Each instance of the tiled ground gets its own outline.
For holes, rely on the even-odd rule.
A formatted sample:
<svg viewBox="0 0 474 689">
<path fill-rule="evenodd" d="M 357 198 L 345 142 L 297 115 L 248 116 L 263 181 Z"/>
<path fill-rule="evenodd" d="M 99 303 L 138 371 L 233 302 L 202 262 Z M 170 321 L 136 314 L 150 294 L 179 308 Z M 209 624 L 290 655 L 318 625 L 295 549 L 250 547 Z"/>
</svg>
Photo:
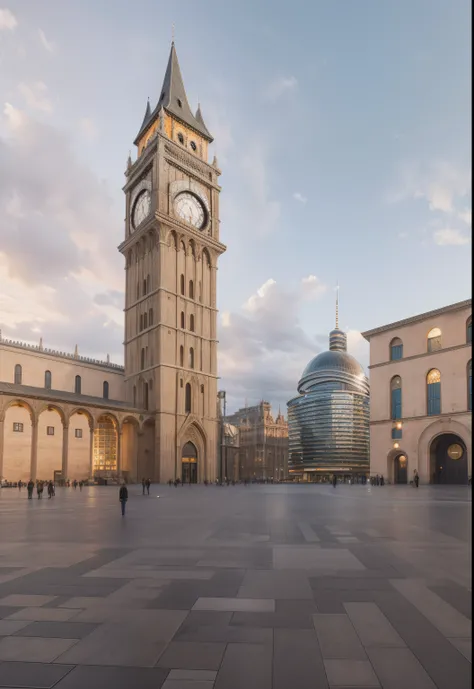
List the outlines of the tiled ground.
<svg viewBox="0 0 474 689">
<path fill-rule="evenodd" d="M 367 687 L 390 689 L 466 689 L 471 686 L 471 587 L 470 554 L 471 488 L 458 487 L 388 487 L 283 485 L 240 487 L 153 487 L 149 498 L 132 486 L 125 519 L 120 516 L 117 488 L 59 489 L 54 500 L 27 501 L 25 491 L 0 490 L 0 688 L 117 689 L 303 689 Z"/>
</svg>

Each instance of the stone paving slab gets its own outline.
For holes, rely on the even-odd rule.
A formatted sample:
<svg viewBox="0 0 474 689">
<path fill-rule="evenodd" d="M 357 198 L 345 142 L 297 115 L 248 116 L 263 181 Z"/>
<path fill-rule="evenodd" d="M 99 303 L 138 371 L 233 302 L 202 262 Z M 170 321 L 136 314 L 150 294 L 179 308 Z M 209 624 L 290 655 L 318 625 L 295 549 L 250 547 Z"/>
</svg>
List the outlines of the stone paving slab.
<svg viewBox="0 0 474 689">
<path fill-rule="evenodd" d="M 399 486 L 368 490 L 361 486 L 339 487 L 336 493 L 326 486 L 275 485 L 221 488 L 194 486 L 179 490 L 160 485 L 160 501 L 143 499 L 140 487 L 131 486 L 127 518 L 121 519 L 115 487 L 93 487 L 78 491 L 59 489 L 53 502 L 28 504 L 24 495 L 0 490 L 0 689 L 130 689 L 310 689 L 314 688 L 468 689 L 471 675 L 470 488 L 421 488 L 418 492 Z"/>
</svg>

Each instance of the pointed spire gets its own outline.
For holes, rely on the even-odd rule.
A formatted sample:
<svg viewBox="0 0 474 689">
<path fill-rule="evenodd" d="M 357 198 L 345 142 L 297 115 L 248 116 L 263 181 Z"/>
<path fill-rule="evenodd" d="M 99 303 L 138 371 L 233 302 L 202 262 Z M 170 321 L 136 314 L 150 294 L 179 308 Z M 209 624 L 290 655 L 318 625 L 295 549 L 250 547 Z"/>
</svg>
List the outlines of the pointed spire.
<svg viewBox="0 0 474 689">
<path fill-rule="evenodd" d="M 78 356 L 78 346 L 77 344 L 75 345 L 74 358 L 76 358 L 77 360 Z"/>
<path fill-rule="evenodd" d="M 335 329 L 330 332 L 329 337 L 329 347 L 330 351 L 338 351 L 347 352 L 347 337 L 345 333 L 339 329 L 339 284 L 337 284 L 336 291 L 336 320 Z"/>
<path fill-rule="evenodd" d="M 147 128 L 155 121 L 158 114 L 162 108 L 190 127 L 198 132 L 211 143 L 213 140 L 202 119 L 202 114 L 199 119 L 194 116 L 190 108 L 186 94 L 177 56 L 174 40 L 172 41 L 168 63 L 163 83 L 158 99 L 158 103 L 147 119 L 147 113 L 134 143 L 137 144 L 139 140 Z"/>
<path fill-rule="evenodd" d="M 337 282 L 336 291 L 336 326 L 335 324 L 336 329 L 339 329 L 339 285 Z"/>
<path fill-rule="evenodd" d="M 196 121 L 200 124 L 203 129 L 207 134 L 207 137 L 211 139 L 212 141 L 212 137 L 208 131 L 203 119 L 202 113 L 201 110 L 200 105 L 198 102 L 198 107 L 195 116 Z"/>
<path fill-rule="evenodd" d="M 44 338 L 40 337 L 39 348 L 40 351 L 44 350 L 43 349 L 43 339 Z"/>
</svg>

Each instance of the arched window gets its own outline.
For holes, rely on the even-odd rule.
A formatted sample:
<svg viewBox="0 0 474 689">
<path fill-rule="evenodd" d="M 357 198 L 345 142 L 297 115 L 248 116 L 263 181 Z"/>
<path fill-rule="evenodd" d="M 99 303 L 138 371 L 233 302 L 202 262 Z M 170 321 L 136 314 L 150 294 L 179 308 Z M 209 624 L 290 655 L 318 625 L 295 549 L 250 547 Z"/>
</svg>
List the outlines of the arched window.
<svg viewBox="0 0 474 689">
<path fill-rule="evenodd" d="M 103 384 L 103 398 L 105 399 L 109 399 L 109 383 L 106 381 L 104 381 Z"/>
<path fill-rule="evenodd" d="M 472 411 L 472 361 L 471 359 L 468 363 L 467 369 L 468 389 L 468 410 Z"/>
<path fill-rule="evenodd" d="M 468 344 L 472 342 L 472 317 L 469 317 L 466 324 L 466 341 Z"/>
<path fill-rule="evenodd" d="M 441 414 L 441 378 L 440 371 L 436 369 L 431 369 L 427 375 L 427 415 L 436 415 Z"/>
<path fill-rule="evenodd" d="M 441 349 L 442 345 L 442 335 L 441 331 L 438 327 L 434 327 L 428 334 L 427 343 L 427 351 L 430 352 L 436 351 Z"/>
<path fill-rule="evenodd" d="M 76 374 L 75 381 L 75 393 L 77 394 L 81 394 L 81 376 L 77 375 Z"/>
<path fill-rule="evenodd" d="M 190 331 L 194 332 L 195 328 L 195 323 L 194 316 L 192 313 L 190 316 Z"/>
<path fill-rule="evenodd" d="M 180 289 L 181 295 L 185 295 L 185 281 L 184 274 L 181 274 L 180 279 Z"/>
<path fill-rule="evenodd" d="M 153 324 L 153 308 L 151 308 L 149 309 L 148 320 L 149 326 L 152 326 Z"/>
<path fill-rule="evenodd" d="M 182 346 L 180 346 L 180 366 L 183 367 L 184 365 L 184 347 Z"/>
<path fill-rule="evenodd" d="M 194 299 L 194 284 L 192 280 L 190 280 L 189 283 L 189 298 Z"/>
<path fill-rule="evenodd" d="M 143 316 L 141 313 L 140 318 L 140 328 L 139 328 L 141 332 L 143 329 Z"/>
<path fill-rule="evenodd" d="M 136 386 L 133 386 L 133 406 L 136 407 Z"/>
<path fill-rule="evenodd" d="M 51 371 L 47 370 L 46 372 L 45 370 L 45 387 L 46 389 L 51 390 L 52 384 L 52 378 Z"/>
<path fill-rule="evenodd" d="M 187 382 L 185 389 L 185 413 L 191 413 L 192 407 L 192 395 L 191 384 Z"/>
<path fill-rule="evenodd" d="M 396 376 L 391 379 L 391 419 L 395 420 L 402 418 L 402 384 L 400 376 Z"/>
<path fill-rule="evenodd" d="M 14 383 L 18 385 L 22 385 L 22 368 L 20 364 L 16 364 L 14 370 Z"/>
<path fill-rule="evenodd" d="M 145 367 L 145 350 L 143 347 L 141 350 L 141 369 L 142 371 Z"/>
<path fill-rule="evenodd" d="M 148 383 L 144 383 L 144 409 L 147 410 L 148 410 L 149 406 L 149 392 Z"/>
<path fill-rule="evenodd" d="M 148 294 L 151 290 L 151 276 L 148 274 L 146 278 L 146 291 Z"/>
<path fill-rule="evenodd" d="M 403 344 L 401 338 L 393 338 L 390 344 L 390 360 L 392 361 L 399 360 L 403 358 Z"/>
<path fill-rule="evenodd" d="M 148 326 L 148 315 L 146 312 L 143 316 L 143 324 L 145 330 Z"/>
<path fill-rule="evenodd" d="M 189 364 L 190 368 L 194 369 L 194 349 L 192 348 L 190 348 L 189 353 Z"/>
<path fill-rule="evenodd" d="M 185 316 L 184 312 L 181 312 L 180 321 L 181 324 L 181 328 L 184 329 L 185 327 Z"/>
<path fill-rule="evenodd" d="M 147 293 L 147 283 L 146 279 L 143 279 L 143 295 L 144 297 Z"/>
<path fill-rule="evenodd" d="M 182 133 L 178 133 L 177 137 L 180 144 L 184 145 L 184 137 Z"/>
</svg>

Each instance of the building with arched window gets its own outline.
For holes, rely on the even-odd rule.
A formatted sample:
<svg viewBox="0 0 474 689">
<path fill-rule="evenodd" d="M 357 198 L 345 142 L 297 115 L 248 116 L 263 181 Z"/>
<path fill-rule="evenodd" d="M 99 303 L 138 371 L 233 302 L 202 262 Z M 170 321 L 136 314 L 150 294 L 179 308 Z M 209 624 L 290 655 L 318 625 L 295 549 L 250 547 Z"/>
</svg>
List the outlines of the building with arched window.
<svg viewBox="0 0 474 689">
<path fill-rule="evenodd" d="M 405 483 L 411 479 L 416 469 L 422 483 L 466 483 L 472 472 L 471 443 L 471 382 L 472 378 L 471 349 L 471 299 L 415 316 L 362 333 L 370 344 L 370 367 L 371 404 L 370 423 L 371 455 L 371 474 L 382 474 L 392 482 Z"/>
</svg>

